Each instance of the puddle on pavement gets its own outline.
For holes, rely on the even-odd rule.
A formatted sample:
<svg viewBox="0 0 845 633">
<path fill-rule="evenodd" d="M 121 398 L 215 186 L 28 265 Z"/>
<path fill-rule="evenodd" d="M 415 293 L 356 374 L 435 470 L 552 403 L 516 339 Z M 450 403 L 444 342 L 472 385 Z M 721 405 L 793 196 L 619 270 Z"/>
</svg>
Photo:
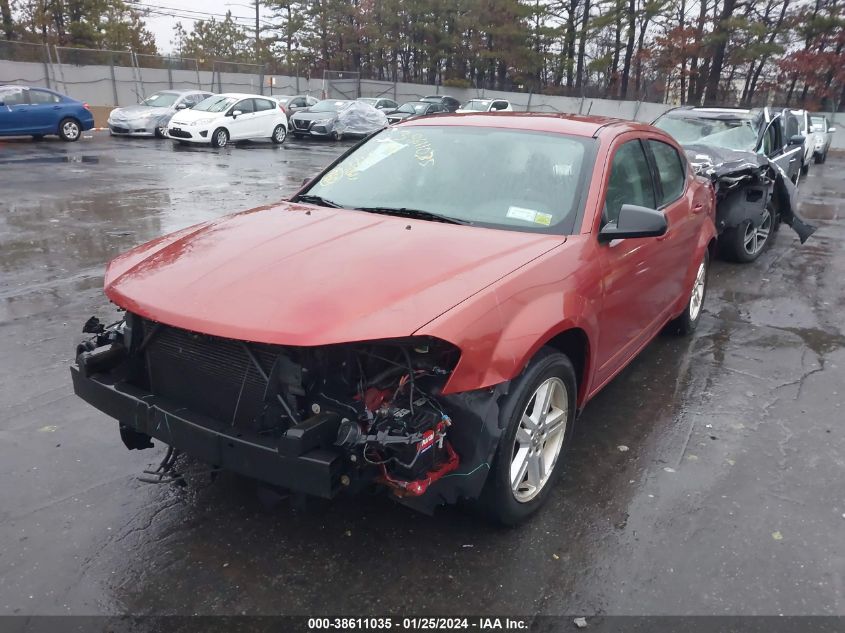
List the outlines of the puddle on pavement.
<svg viewBox="0 0 845 633">
<path fill-rule="evenodd" d="M 801 205 L 800 210 L 801 215 L 807 219 L 830 220 L 836 220 L 842 216 L 841 212 L 835 207 L 829 204 L 823 204 L 803 201 Z"/>
</svg>

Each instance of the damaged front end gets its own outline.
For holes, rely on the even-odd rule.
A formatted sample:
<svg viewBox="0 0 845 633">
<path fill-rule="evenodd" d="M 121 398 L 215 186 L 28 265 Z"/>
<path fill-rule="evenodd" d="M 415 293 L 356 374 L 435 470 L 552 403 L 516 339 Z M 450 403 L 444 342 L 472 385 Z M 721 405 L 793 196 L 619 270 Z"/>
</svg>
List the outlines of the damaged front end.
<svg viewBox="0 0 845 633">
<path fill-rule="evenodd" d="M 459 358 L 460 350 L 445 341 L 424 337 L 306 347 L 271 345 L 216 337 L 169 326 L 128 313 L 123 320 L 105 328 L 93 317 L 83 329 L 93 336 L 77 348 L 77 365 L 71 368 L 76 395 L 118 420 L 122 439 L 129 449 L 149 448 L 153 437 L 206 463 L 298 492 L 327 498 L 375 484 L 392 492 L 396 498 L 425 512 L 461 497 L 478 497 L 500 434 L 497 400 L 507 386 L 444 396 L 442 390 Z"/>
<path fill-rule="evenodd" d="M 739 226 L 747 220 L 758 227 L 767 209 L 774 213 L 776 218 L 791 226 L 803 244 L 815 232 L 816 227 L 806 222 L 798 213 L 798 189 L 780 167 L 759 153 L 702 145 L 685 145 L 685 150 L 695 173 L 711 180 L 715 189 L 717 202 L 716 225 L 719 232 Z"/>
</svg>

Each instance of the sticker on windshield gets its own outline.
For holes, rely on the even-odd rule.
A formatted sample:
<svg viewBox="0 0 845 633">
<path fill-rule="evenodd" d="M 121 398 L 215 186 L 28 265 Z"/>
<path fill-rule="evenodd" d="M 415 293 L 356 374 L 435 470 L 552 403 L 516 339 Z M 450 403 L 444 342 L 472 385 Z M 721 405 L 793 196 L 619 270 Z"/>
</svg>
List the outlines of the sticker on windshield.
<svg viewBox="0 0 845 633">
<path fill-rule="evenodd" d="M 506 216 L 507 217 L 545 226 L 550 226 L 553 215 L 545 213 L 530 209 L 514 206 L 509 206 Z"/>
</svg>

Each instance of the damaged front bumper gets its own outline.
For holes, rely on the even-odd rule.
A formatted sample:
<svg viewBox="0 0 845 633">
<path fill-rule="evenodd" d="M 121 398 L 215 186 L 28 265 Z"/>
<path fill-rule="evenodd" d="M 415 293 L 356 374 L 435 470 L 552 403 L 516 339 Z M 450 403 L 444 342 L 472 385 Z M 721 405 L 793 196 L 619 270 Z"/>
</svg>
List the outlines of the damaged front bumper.
<svg viewBox="0 0 845 633">
<path fill-rule="evenodd" d="M 341 452 L 320 448 L 321 442 L 336 433 L 340 419 L 330 415 L 316 416 L 303 424 L 303 428 L 289 431 L 284 438 L 269 438 L 250 431 L 235 429 L 211 418 L 194 413 L 125 382 L 120 382 L 103 374 L 85 376 L 79 367 L 71 367 L 74 393 L 96 408 L 119 421 L 122 438 L 129 448 L 143 448 L 144 436 L 157 439 L 201 461 L 279 486 L 318 497 L 332 498 L 353 482 L 342 477 L 353 473 L 345 471 Z"/>
<path fill-rule="evenodd" d="M 431 514 L 438 505 L 480 496 L 501 432 L 498 403 L 509 385 L 443 396 L 435 387 L 445 376 L 434 371 L 428 384 L 420 364 L 408 393 L 416 393 L 410 415 L 402 401 L 404 368 L 388 363 L 380 372 L 368 371 L 373 386 L 365 389 L 362 382 L 357 396 L 343 401 L 336 383 L 315 377 L 320 364 L 293 349 L 249 346 L 245 343 L 197 334 L 146 321 L 129 314 L 126 321 L 104 328 L 93 318 L 85 328 L 96 337 L 77 348 L 77 365 L 70 367 L 75 394 L 117 421 L 123 443 L 130 449 L 150 448 L 154 438 L 202 462 L 296 492 L 327 499 L 375 485 L 392 493 L 396 501 Z M 379 362 L 386 345 L 379 342 L 378 353 L 363 353 L 359 345 L 335 346 L 325 354 L 363 354 L 365 362 Z M 229 383 L 237 387 L 234 414 L 219 397 Z M 339 356 L 327 356 L 329 370 L 339 371 L 350 363 L 339 362 Z M 436 353 L 415 343 L 422 358 Z M 239 363 L 241 368 L 231 376 L 224 375 Z M 243 358 L 232 356 L 243 349 Z"/>
</svg>

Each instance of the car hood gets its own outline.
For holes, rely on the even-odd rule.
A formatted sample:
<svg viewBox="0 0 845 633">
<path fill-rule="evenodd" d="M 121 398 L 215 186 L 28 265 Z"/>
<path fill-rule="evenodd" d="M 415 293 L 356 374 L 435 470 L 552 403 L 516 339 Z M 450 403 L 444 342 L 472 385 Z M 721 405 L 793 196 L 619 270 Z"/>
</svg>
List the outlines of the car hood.
<svg viewBox="0 0 845 633">
<path fill-rule="evenodd" d="M 171 122 L 176 125 L 184 124 L 203 119 L 220 118 L 225 116 L 225 112 L 215 112 L 201 111 L 190 109 L 185 109 L 175 113 Z"/>
<path fill-rule="evenodd" d="M 111 262 L 106 274 L 105 293 L 115 304 L 144 317 L 177 327 L 218 336 L 273 344 L 316 345 L 407 336 L 464 300 L 565 241 L 564 237 L 448 224 L 284 202 L 277 206 L 260 208 L 194 227 L 136 248 Z"/>
<path fill-rule="evenodd" d="M 155 107 L 139 104 L 138 105 L 116 108 L 111 113 L 112 118 L 132 119 L 144 116 L 155 116 L 165 114 L 169 112 L 171 108 L 159 107 Z"/>
</svg>

